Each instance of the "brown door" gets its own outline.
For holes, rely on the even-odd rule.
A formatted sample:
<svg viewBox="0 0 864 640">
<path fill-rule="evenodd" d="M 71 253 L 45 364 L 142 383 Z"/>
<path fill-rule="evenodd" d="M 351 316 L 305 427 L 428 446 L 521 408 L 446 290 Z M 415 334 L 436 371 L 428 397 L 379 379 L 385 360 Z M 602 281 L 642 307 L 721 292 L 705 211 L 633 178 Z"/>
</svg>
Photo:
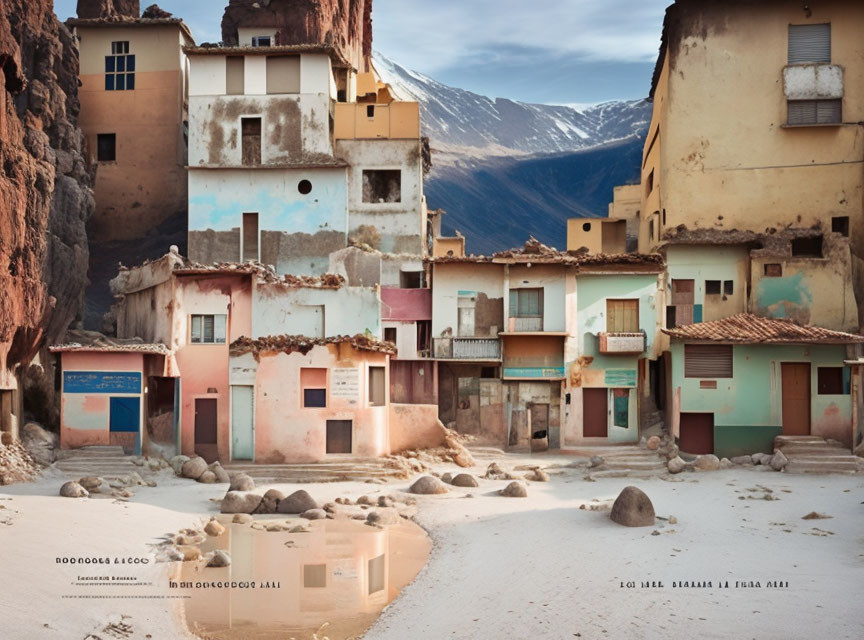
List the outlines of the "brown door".
<svg viewBox="0 0 864 640">
<path fill-rule="evenodd" d="M 209 463 L 218 460 L 217 435 L 217 399 L 195 399 L 195 419 L 194 423 L 195 435 L 195 452 L 202 457 Z"/>
<path fill-rule="evenodd" d="M 810 363 L 781 363 L 782 387 L 782 435 L 810 435 L 810 402 L 811 398 L 810 387 Z"/>
<path fill-rule="evenodd" d="M 326 454 L 348 454 L 352 453 L 352 430 L 353 424 L 351 420 L 327 420 L 326 425 Z"/>
<path fill-rule="evenodd" d="M 587 388 L 583 390 L 583 437 L 608 437 L 608 392 L 606 388 Z"/>
<path fill-rule="evenodd" d="M 545 450 L 549 449 L 548 440 L 549 404 L 530 404 L 529 408 L 531 420 L 531 451 Z"/>
<path fill-rule="evenodd" d="M 681 451 L 696 455 L 711 454 L 714 450 L 714 416 L 710 413 L 680 413 L 680 426 L 679 447 Z"/>
</svg>

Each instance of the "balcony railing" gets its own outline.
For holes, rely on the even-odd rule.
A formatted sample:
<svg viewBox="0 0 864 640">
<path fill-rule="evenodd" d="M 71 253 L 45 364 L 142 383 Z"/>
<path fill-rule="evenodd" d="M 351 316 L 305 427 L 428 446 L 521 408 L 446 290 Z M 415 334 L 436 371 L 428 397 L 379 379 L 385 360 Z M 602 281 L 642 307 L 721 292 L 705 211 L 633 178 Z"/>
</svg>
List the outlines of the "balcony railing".
<svg viewBox="0 0 864 640">
<path fill-rule="evenodd" d="M 496 338 L 455 337 L 453 338 L 436 338 L 435 343 L 435 356 L 439 358 L 446 358 L 470 360 L 499 360 L 501 356 L 500 340 Z"/>
<path fill-rule="evenodd" d="M 646 337 L 644 333 L 640 332 L 635 332 L 631 333 L 599 333 L 599 352 L 605 354 L 638 354 L 643 352 L 646 347 Z"/>
<path fill-rule="evenodd" d="M 508 332 L 538 332 L 543 331 L 543 316 L 526 316 L 524 317 L 510 317 L 508 324 Z"/>
</svg>

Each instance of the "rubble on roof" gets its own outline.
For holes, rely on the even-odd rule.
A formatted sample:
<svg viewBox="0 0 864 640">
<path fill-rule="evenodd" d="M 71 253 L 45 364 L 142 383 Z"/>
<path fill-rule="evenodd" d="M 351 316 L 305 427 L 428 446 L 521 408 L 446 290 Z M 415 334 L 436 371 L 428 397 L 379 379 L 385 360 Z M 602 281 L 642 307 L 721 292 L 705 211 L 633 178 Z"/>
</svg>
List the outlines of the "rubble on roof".
<svg viewBox="0 0 864 640">
<path fill-rule="evenodd" d="M 162 9 L 156 4 L 152 4 L 144 9 L 141 17 L 147 19 L 173 18 L 173 14 Z"/>
<path fill-rule="evenodd" d="M 83 330 L 69 330 L 66 335 L 64 344 L 55 345 L 50 347 L 50 351 L 54 353 L 77 351 L 100 352 L 118 352 L 141 353 L 164 355 L 170 355 L 170 350 L 163 344 L 146 343 L 140 338 L 120 338 L 110 337 L 98 332 Z"/>
<path fill-rule="evenodd" d="M 768 318 L 748 313 L 742 313 L 723 319 L 687 325 L 670 329 L 661 329 L 665 333 L 674 338 L 683 340 L 745 344 L 846 344 L 864 342 L 864 336 L 810 326 L 800 326 L 787 319 Z"/>
<path fill-rule="evenodd" d="M 230 274 L 234 273 L 256 275 L 261 283 L 280 285 L 290 288 L 305 288 L 338 289 L 345 285 L 345 278 L 338 274 L 324 274 L 320 276 L 299 276 L 288 274 L 280 277 L 273 266 L 254 261 L 239 263 L 229 262 L 205 264 L 184 260 L 183 264 L 175 267 L 175 271 L 183 273 L 208 274 Z"/>
<path fill-rule="evenodd" d="M 373 336 L 362 334 L 351 336 L 347 335 L 323 338 L 318 338 L 294 335 L 270 336 L 257 339 L 242 337 L 234 341 L 230 346 L 230 356 L 238 356 L 251 353 L 258 359 L 260 353 L 284 353 L 289 354 L 298 352 L 304 355 L 317 346 L 324 346 L 332 344 L 350 344 L 354 349 L 396 355 L 396 347 L 392 343 L 379 340 Z"/>
</svg>

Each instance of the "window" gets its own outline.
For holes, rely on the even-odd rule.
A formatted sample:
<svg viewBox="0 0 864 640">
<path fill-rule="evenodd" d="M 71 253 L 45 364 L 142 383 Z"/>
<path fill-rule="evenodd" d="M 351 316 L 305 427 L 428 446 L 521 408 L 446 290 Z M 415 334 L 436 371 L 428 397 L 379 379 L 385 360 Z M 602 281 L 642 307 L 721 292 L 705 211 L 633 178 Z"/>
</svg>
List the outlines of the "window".
<svg viewBox="0 0 864 640">
<path fill-rule="evenodd" d="M 794 125 L 825 124 L 838 124 L 842 122 L 842 99 L 824 99 L 822 100 L 788 100 L 787 105 L 787 124 Z"/>
<path fill-rule="evenodd" d="M 368 561 L 368 594 L 372 594 L 385 589 L 385 580 L 386 556 L 383 554 Z"/>
<path fill-rule="evenodd" d="M 242 142 L 242 164 L 248 166 L 261 165 L 261 117 L 255 118 L 241 118 Z"/>
<path fill-rule="evenodd" d="M 116 161 L 116 134 L 97 134 L 97 160 L 100 162 L 111 162 Z"/>
<path fill-rule="evenodd" d="M 271 36 L 254 36 L 251 40 L 253 47 L 267 47 L 271 46 L 272 42 Z"/>
<path fill-rule="evenodd" d="M 732 378 L 733 368 L 733 347 L 729 345 L 707 345 L 685 344 L 685 355 L 684 372 L 685 378 Z"/>
<path fill-rule="evenodd" d="M 733 295 L 734 291 L 734 285 L 733 281 L 723 281 L 723 291 L 724 295 L 728 296 L 729 295 Z"/>
<path fill-rule="evenodd" d="M 649 240 L 654 240 L 655 236 L 654 225 L 654 221 L 653 216 L 652 218 L 649 222 Z"/>
<path fill-rule="evenodd" d="M 258 213 L 244 213 L 242 217 L 242 261 L 259 261 L 259 236 Z"/>
<path fill-rule="evenodd" d="M 782 265 L 778 263 L 768 263 L 764 265 L 763 270 L 765 277 L 782 277 Z"/>
<path fill-rule="evenodd" d="M 480 378 L 483 379 L 493 379 L 498 377 L 498 368 L 494 366 L 489 367 L 481 367 L 481 371 Z"/>
<path fill-rule="evenodd" d="M 817 63 L 831 63 L 831 26 L 829 22 L 824 24 L 789 25 L 788 38 L 788 64 Z"/>
<path fill-rule="evenodd" d="M 699 387 L 701 389 L 717 389 L 717 380 L 700 380 Z"/>
<path fill-rule="evenodd" d="M 646 181 L 646 195 L 650 195 L 654 188 L 654 170 L 652 169 L 649 174 Z"/>
<path fill-rule="evenodd" d="M 326 588 L 326 579 L 327 573 L 326 568 L 326 564 L 317 564 L 315 565 L 303 565 L 303 584 L 304 588 Z"/>
<path fill-rule="evenodd" d="M 129 54 L 129 41 L 114 41 L 111 46 L 111 55 L 105 57 L 105 91 L 122 90 L 133 90 L 135 86 L 135 54 Z"/>
<path fill-rule="evenodd" d="M 585 222 L 587 223 L 583 223 L 582 227 L 583 231 L 588 232 L 591 230 L 591 223 Z"/>
<path fill-rule="evenodd" d="M 416 346 L 418 353 L 428 352 L 431 347 L 431 320 L 425 320 L 423 321 L 417 321 L 417 342 Z"/>
<path fill-rule="evenodd" d="M 224 344 L 226 340 L 227 315 L 191 315 L 191 342 L 199 344 Z"/>
<path fill-rule="evenodd" d="M 676 321 L 676 307 L 673 305 L 667 305 L 666 310 L 666 328 L 673 328 L 677 326 Z"/>
<path fill-rule="evenodd" d="M 542 317 L 543 288 L 526 288 L 524 289 L 512 289 L 510 292 L 510 317 Z"/>
<path fill-rule="evenodd" d="M 352 430 L 353 424 L 351 420 L 327 420 L 326 425 L 326 454 L 348 454 L 352 453 Z"/>
<path fill-rule="evenodd" d="M 817 367 L 817 391 L 819 395 L 842 395 L 850 393 L 850 380 L 847 369 L 843 367 Z"/>
<path fill-rule="evenodd" d="M 327 404 L 327 369 L 323 368 L 305 368 L 300 369 L 300 386 L 302 390 L 303 400 L 303 408 L 326 408 Z"/>
<path fill-rule="evenodd" d="M 694 315 L 700 321 L 700 314 L 696 312 L 698 305 L 694 305 L 695 299 L 695 281 L 691 279 L 676 279 L 672 280 L 671 288 L 672 296 L 671 295 L 672 308 L 667 307 L 667 327 L 682 326 L 688 325 L 694 323 Z"/>
<path fill-rule="evenodd" d="M 298 192 L 303 195 L 308 195 L 312 190 L 312 185 L 310 181 L 306 179 L 302 179 L 298 184 Z"/>
<path fill-rule="evenodd" d="M 397 329 L 394 327 L 385 327 L 384 330 L 384 341 L 396 344 L 397 340 Z"/>
<path fill-rule="evenodd" d="M 375 105 L 367 105 L 366 110 L 367 114 L 367 118 L 374 119 L 375 115 Z"/>
<path fill-rule="evenodd" d="M 832 232 L 839 233 L 845 237 L 849 237 L 849 216 L 839 216 L 837 217 L 832 217 Z"/>
<path fill-rule="evenodd" d="M 240 56 L 228 56 L 226 59 L 226 93 L 229 95 L 243 95 L 245 91 L 245 68 L 244 57 Z"/>
<path fill-rule="evenodd" d="M 719 295 L 721 292 L 721 281 L 717 280 L 705 280 L 705 295 Z"/>
<path fill-rule="evenodd" d="M 791 242 L 791 251 L 793 256 L 808 257 L 822 258 L 822 235 L 817 236 L 794 238 Z"/>
<path fill-rule="evenodd" d="M 385 368 L 382 366 L 369 366 L 369 402 L 370 406 L 384 406 L 386 402 L 385 375 Z"/>
<path fill-rule="evenodd" d="M 401 170 L 363 170 L 362 175 L 362 200 L 366 203 L 396 203 L 401 202 Z"/>
<path fill-rule="evenodd" d="M 633 299 L 615 300 L 607 299 L 606 303 L 607 311 L 607 319 L 606 328 L 608 333 L 635 333 L 639 332 L 639 320 L 638 299 Z"/>
<path fill-rule="evenodd" d="M 300 93 L 300 56 L 267 56 L 266 61 L 266 90 L 267 94 L 296 94 Z"/>
<path fill-rule="evenodd" d="M 407 289 L 418 289 L 423 287 L 423 271 L 400 271 L 400 288 Z"/>
</svg>

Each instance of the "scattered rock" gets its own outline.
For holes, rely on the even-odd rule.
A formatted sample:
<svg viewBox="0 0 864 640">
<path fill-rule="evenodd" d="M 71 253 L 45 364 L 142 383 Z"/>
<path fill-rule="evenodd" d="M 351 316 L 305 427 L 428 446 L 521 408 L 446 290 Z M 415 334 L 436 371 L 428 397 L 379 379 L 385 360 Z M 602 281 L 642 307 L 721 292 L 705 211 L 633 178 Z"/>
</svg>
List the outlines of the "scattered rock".
<svg viewBox="0 0 864 640">
<path fill-rule="evenodd" d="M 538 468 L 534 470 L 533 474 L 529 474 L 527 477 L 529 480 L 537 482 L 548 482 L 550 478 L 548 473 L 543 470 Z"/>
<path fill-rule="evenodd" d="M 667 468 L 670 473 L 675 474 L 680 473 L 686 469 L 687 463 L 679 456 L 675 457 L 667 462 Z"/>
<path fill-rule="evenodd" d="M 190 460 L 189 456 L 181 455 L 173 456 L 169 462 L 169 463 L 172 468 L 177 476 L 182 476 L 182 468 L 184 464 Z"/>
<path fill-rule="evenodd" d="M 668 521 L 669 524 L 672 525 L 677 524 L 678 522 L 676 517 L 674 516 L 669 516 Z"/>
<path fill-rule="evenodd" d="M 352 519 L 357 520 L 366 520 L 367 516 L 361 513 L 359 514 L 355 514 L 351 516 Z"/>
<path fill-rule="evenodd" d="M 755 463 L 751 455 L 744 455 L 740 456 L 736 456 L 731 458 L 731 462 L 736 465 L 751 465 Z"/>
<path fill-rule="evenodd" d="M 223 534 L 225 530 L 225 527 L 221 523 L 214 519 L 212 519 L 204 526 L 204 532 L 209 536 L 213 537 L 217 537 Z"/>
<path fill-rule="evenodd" d="M 465 473 L 461 473 L 453 477 L 451 484 L 458 487 L 479 487 L 479 484 L 477 480 L 473 475 Z"/>
<path fill-rule="evenodd" d="M 221 513 L 232 514 L 237 513 L 250 514 L 256 511 L 262 500 L 262 496 L 250 492 L 236 491 L 228 491 L 222 501 L 221 508 Z"/>
<path fill-rule="evenodd" d="M 488 465 L 485 475 L 483 477 L 487 479 L 497 480 L 506 479 L 511 475 L 504 471 L 497 462 L 493 462 Z"/>
<path fill-rule="evenodd" d="M 813 511 L 802 517 L 802 519 L 806 520 L 823 519 L 831 519 L 834 517 L 829 515 L 820 513 Z"/>
<path fill-rule="evenodd" d="M 771 461 L 773 457 L 772 455 L 766 453 L 760 452 L 752 454 L 751 458 L 753 462 L 753 464 L 770 466 Z"/>
<path fill-rule="evenodd" d="M 89 492 L 77 482 L 73 481 L 69 481 L 62 485 L 58 494 L 63 497 L 74 498 L 85 498 L 89 496 Z"/>
<path fill-rule="evenodd" d="M 207 464 L 205 460 L 199 456 L 195 456 L 184 463 L 181 470 L 181 475 L 186 478 L 198 480 L 207 469 Z"/>
<path fill-rule="evenodd" d="M 217 480 L 216 476 L 214 472 L 208 469 L 198 478 L 198 482 L 202 483 L 211 484 L 216 482 Z"/>
<path fill-rule="evenodd" d="M 127 499 L 133 497 L 134 494 L 128 489 L 114 489 L 111 491 L 111 495 L 116 498 L 122 498 Z"/>
<path fill-rule="evenodd" d="M 720 469 L 720 460 L 716 455 L 710 454 L 701 455 L 695 460 L 694 465 L 695 468 L 701 471 L 712 471 Z"/>
<path fill-rule="evenodd" d="M 776 471 L 781 471 L 785 468 L 788 463 L 788 459 L 780 449 L 776 450 L 769 463 L 772 469 Z"/>
<path fill-rule="evenodd" d="M 302 514 L 308 511 L 318 509 L 319 505 L 306 490 L 299 490 L 280 500 L 276 511 L 281 514 Z"/>
<path fill-rule="evenodd" d="M 356 503 L 359 505 L 367 505 L 371 506 L 377 503 L 376 501 L 368 495 L 363 495 L 358 498 Z"/>
<path fill-rule="evenodd" d="M 196 546 L 189 546 L 178 549 L 183 555 L 183 561 L 192 561 L 201 559 L 202 556 L 200 548 Z"/>
<path fill-rule="evenodd" d="M 79 479 L 78 484 L 79 484 L 90 493 L 96 492 L 97 493 L 102 492 L 100 489 L 104 484 L 107 489 L 106 493 L 110 493 L 111 486 L 101 477 L 95 476 L 87 476 Z"/>
<path fill-rule="evenodd" d="M 647 495 L 641 490 L 634 486 L 627 486 L 621 492 L 614 502 L 610 515 L 611 520 L 619 524 L 630 527 L 653 526 L 655 522 L 655 513 L 653 505 Z"/>
<path fill-rule="evenodd" d="M 220 549 L 213 552 L 213 554 L 208 561 L 206 566 L 209 567 L 221 568 L 230 566 L 231 562 L 230 557 L 226 551 Z"/>
<path fill-rule="evenodd" d="M 437 494 L 443 494 L 448 492 L 446 485 L 438 479 L 427 475 L 416 480 L 409 488 L 409 492 L 416 494 L 428 495 Z"/>
<path fill-rule="evenodd" d="M 383 509 L 381 510 L 373 510 L 368 513 L 366 519 L 366 524 L 372 526 L 378 526 L 394 524 L 400 521 L 399 513 L 391 509 Z"/>
<path fill-rule="evenodd" d="M 649 437 L 646 443 L 646 447 L 648 450 L 652 450 L 656 451 L 660 448 L 661 440 L 657 435 Z"/>
<path fill-rule="evenodd" d="M 43 428 L 40 424 L 33 422 L 29 422 L 20 430 L 20 438 L 21 444 L 27 451 L 35 462 L 43 466 L 50 466 L 56 459 L 57 435 Z"/>
<path fill-rule="evenodd" d="M 598 467 L 604 464 L 605 462 L 604 458 L 600 456 L 594 456 L 590 457 L 589 467 L 591 468 Z"/>
<path fill-rule="evenodd" d="M 208 466 L 208 470 L 214 473 L 217 483 L 230 483 L 231 480 L 228 474 L 218 461 L 215 461 Z"/>
<path fill-rule="evenodd" d="M 727 469 L 733 466 L 733 464 L 729 459 L 724 457 L 720 461 L 720 468 L 723 469 Z"/>
<path fill-rule="evenodd" d="M 273 514 L 277 513 L 279 504 L 285 497 L 284 493 L 276 489 L 270 489 L 264 493 L 262 500 L 255 512 L 257 514 Z"/>
<path fill-rule="evenodd" d="M 450 484 L 452 484 L 453 476 L 454 475 L 450 472 L 446 472 L 440 477 L 441 481 Z"/>
<path fill-rule="evenodd" d="M 667 447 L 665 455 L 668 461 L 675 458 L 679 456 L 680 450 L 677 444 L 672 443 Z"/>
<path fill-rule="evenodd" d="M 527 489 L 523 482 L 513 481 L 508 484 L 505 488 L 499 491 L 499 494 L 505 497 L 527 497 Z"/>
<path fill-rule="evenodd" d="M 301 513 L 299 517 L 309 520 L 313 520 L 326 519 L 327 513 L 323 509 L 317 508 L 312 508 L 314 509 L 309 509 Z"/>
<path fill-rule="evenodd" d="M 393 499 L 388 496 L 380 496 L 377 503 L 379 507 L 393 507 L 394 503 Z"/>
<path fill-rule="evenodd" d="M 160 556 L 156 561 L 163 562 L 167 562 L 182 561 L 184 558 L 184 554 L 173 546 L 169 546 L 163 550 Z"/>
<path fill-rule="evenodd" d="M 253 522 L 254 518 L 249 514 L 239 513 L 234 515 L 232 519 L 232 523 L 237 524 L 249 524 Z"/>
<path fill-rule="evenodd" d="M 238 473 L 230 476 L 230 480 L 229 491 L 251 491 L 255 489 L 255 484 L 253 479 L 245 473 Z"/>
</svg>

